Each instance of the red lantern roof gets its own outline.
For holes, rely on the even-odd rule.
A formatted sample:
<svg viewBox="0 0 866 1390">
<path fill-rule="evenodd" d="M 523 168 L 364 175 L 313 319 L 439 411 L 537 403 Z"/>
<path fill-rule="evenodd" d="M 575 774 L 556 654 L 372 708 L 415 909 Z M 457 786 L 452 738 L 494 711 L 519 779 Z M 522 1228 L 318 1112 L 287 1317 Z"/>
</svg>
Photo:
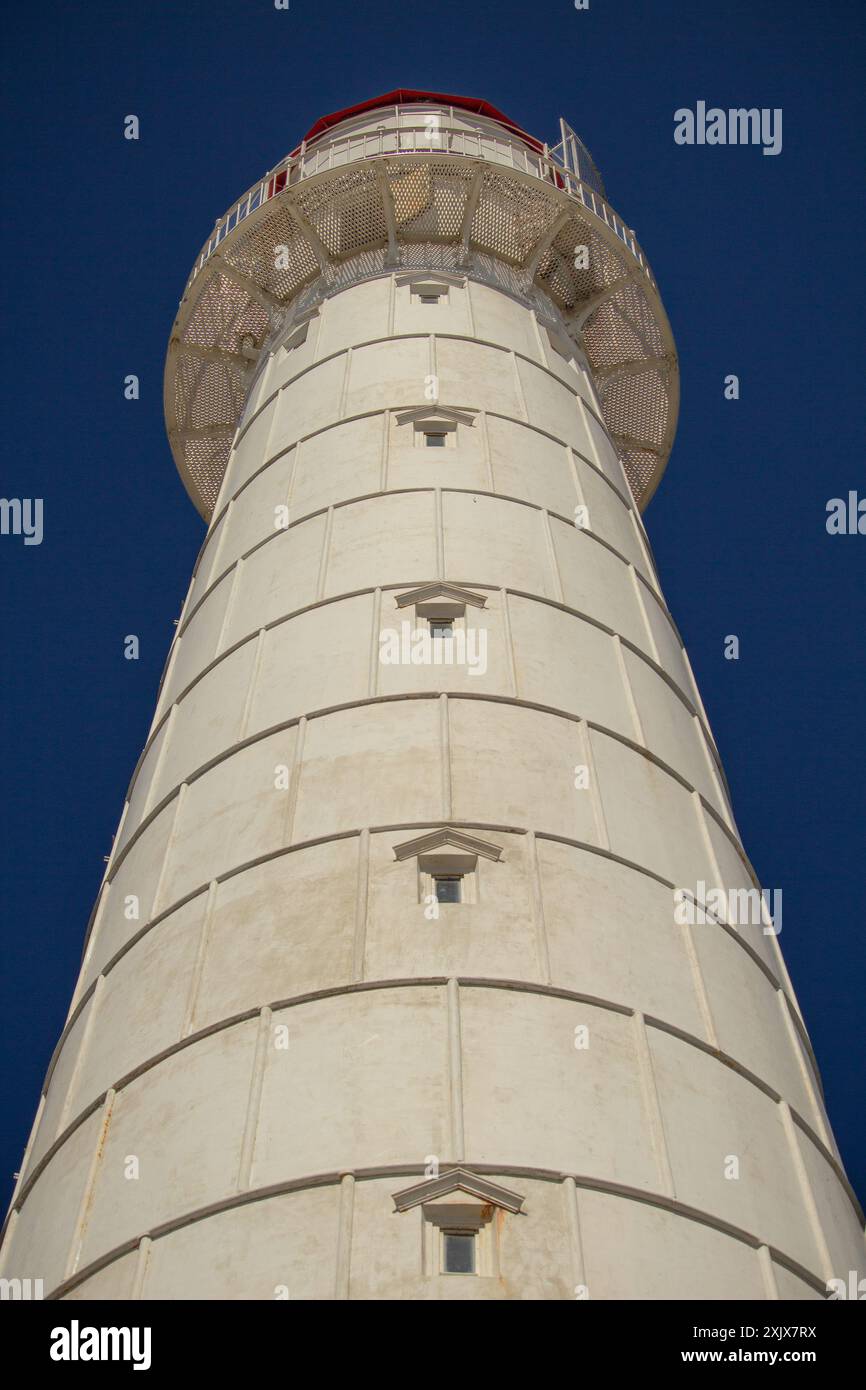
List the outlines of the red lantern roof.
<svg viewBox="0 0 866 1390">
<path fill-rule="evenodd" d="M 307 143 L 328 129 L 349 118 L 382 107 L 420 103 L 429 103 L 460 108 L 496 121 L 515 133 L 535 150 L 542 149 L 541 143 L 515 125 L 504 113 L 482 99 L 411 89 L 396 89 L 387 93 L 319 118 L 310 129 L 304 138 Z"/>
</svg>

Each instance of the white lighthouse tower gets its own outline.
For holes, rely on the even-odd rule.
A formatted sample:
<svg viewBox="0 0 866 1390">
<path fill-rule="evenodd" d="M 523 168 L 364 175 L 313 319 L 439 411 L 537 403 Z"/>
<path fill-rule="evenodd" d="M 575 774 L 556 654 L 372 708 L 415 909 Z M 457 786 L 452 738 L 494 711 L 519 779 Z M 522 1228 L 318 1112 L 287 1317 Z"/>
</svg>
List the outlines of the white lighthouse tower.
<svg viewBox="0 0 866 1390">
<path fill-rule="evenodd" d="M 230 208 L 198 256 L 172 331 L 164 386 L 169 438 L 186 487 L 208 526 L 88 934 L 80 981 L 48 1075 L 7 1224 L 2 1271 L 64 1299 L 816 1299 L 863 1264 L 861 1218 L 826 1119 L 817 1069 L 770 918 L 732 817 L 723 771 L 681 641 L 662 594 L 641 518 L 667 461 L 677 418 L 677 360 L 656 284 L 633 232 L 611 207 L 587 151 L 563 121 L 557 145 L 544 146 L 483 101 L 399 90 L 318 121 L 300 146 Z"/>
</svg>

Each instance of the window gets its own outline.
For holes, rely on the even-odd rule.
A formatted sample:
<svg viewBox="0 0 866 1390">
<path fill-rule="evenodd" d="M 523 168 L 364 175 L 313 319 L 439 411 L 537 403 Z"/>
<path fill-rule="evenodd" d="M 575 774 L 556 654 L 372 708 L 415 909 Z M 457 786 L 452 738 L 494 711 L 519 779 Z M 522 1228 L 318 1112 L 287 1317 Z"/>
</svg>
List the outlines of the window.
<svg viewBox="0 0 866 1390">
<path fill-rule="evenodd" d="M 500 1277 L 500 1238 L 507 1216 L 519 1217 L 524 1201 L 522 1196 L 499 1186 L 466 1168 L 454 1168 L 393 1194 L 396 1213 L 407 1213 L 420 1207 L 423 1219 L 421 1227 L 421 1266 L 425 1277 L 434 1278 L 447 1275 L 470 1276 L 491 1279 Z"/>
<path fill-rule="evenodd" d="M 459 904 L 462 900 L 462 875 L 450 874 L 435 874 L 433 878 L 435 895 L 438 903 Z"/>
<path fill-rule="evenodd" d="M 480 902 L 479 861 L 483 859 L 497 863 L 503 855 L 500 847 L 451 827 L 443 827 L 427 831 L 402 844 L 394 846 L 395 860 L 399 863 L 415 859 L 417 866 L 417 904 L 433 910 L 425 920 L 435 920 L 443 915 L 436 911 L 437 904 L 460 904 L 469 909 Z M 444 913 L 444 926 L 456 932 L 471 926 L 472 912 Z M 408 875 L 403 880 L 408 890 L 410 881 Z"/>
<path fill-rule="evenodd" d="M 429 624 L 431 637 L 435 639 L 449 639 L 453 637 L 454 633 L 454 628 L 453 623 L 450 619 L 444 620 L 429 619 Z"/>
<path fill-rule="evenodd" d="M 411 303 L 419 305 L 447 305 L 449 301 L 449 291 L 451 287 L 446 281 L 435 278 L 422 278 L 416 275 L 409 277 L 408 285 Z"/>
<path fill-rule="evenodd" d="M 472 1231 L 442 1230 L 442 1272 L 448 1274 L 476 1274 L 476 1233 Z"/>
<path fill-rule="evenodd" d="M 414 422 L 415 441 L 417 446 L 428 448 L 452 448 L 457 446 L 457 424 L 441 412 L 433 411 Z"/>
<path fill-rule="evenodd" d="M 399 446 L 409 443 L 409 426 L 414 436 L 414 445 L 421 448 L 430 447 L 459 447 L 458 432 L 460 427 L 467 429 L 472 427 L 473 419 L 469 412 L 453 410 L 435 403 L 392 413 L 393 426 L 391 436 L 393 444 Z"/>
</svg>

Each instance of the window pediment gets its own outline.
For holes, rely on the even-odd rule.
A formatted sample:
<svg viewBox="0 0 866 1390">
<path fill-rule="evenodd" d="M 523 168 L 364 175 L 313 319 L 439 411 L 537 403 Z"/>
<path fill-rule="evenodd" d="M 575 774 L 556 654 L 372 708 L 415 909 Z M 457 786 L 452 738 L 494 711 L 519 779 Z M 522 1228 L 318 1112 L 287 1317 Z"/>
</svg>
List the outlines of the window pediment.
<svg viewBox="0 0 866 1390">
<path fill-rule="evenodd" d="M 474 424 L 475 412 L 433 403 L 395 412 L 395 418 L 398 426 L 413 424 L 416 431 L 454 431 L 460 423 L 471 428 Z"/>
<path fill-rule="evenodd" d="M 449 287 L 465 285 L 465 276 L 438 271 L 434 272 L 424 270 L 400 274 L 395 277 L 395 284 L 402 287 L 408 285 L 412 293 L 434 293 L 447 291 Z"/>
<path fill-rule="evenodd" d="M 395 1209 L 400 1212 L 423 1206 L 426 1219 L 446 1222 L 454 1219 L 454 1207 L 459 1204 L 462 1220 L 467 1221 L 475 1215 L 479 1224 L 488 1217 L 485 1208 L 497 1207 L 515 1214 L 521 1211 L 524 1201 L 523 1197 L 468 1169 L 457 1167 L 434 1178 L 429 1179 L 393 1194 Z"/>
<path fill-rule="evenodd" d="M 501 846 L 450 827 L 441 827 L 394 847 L 395 858 L 400 862 L 412 858 L 425 859 L 442 856 L 462 857 L 464 862 L 471 858 L 474 864 L 479 857 L 498 862 L 502 856 Z"/>
<path fill-rule="evenodd" d="M 486 605 L 486 596 L 455 585 L 441 582 L 435 582 L 412 590 L 398 596 L 396 602 L 398 609 L 414 606 L 419 617 L 432 618 L 458 616 L 465 611 L 466 606 L 482 608 Z"/>
</svg>

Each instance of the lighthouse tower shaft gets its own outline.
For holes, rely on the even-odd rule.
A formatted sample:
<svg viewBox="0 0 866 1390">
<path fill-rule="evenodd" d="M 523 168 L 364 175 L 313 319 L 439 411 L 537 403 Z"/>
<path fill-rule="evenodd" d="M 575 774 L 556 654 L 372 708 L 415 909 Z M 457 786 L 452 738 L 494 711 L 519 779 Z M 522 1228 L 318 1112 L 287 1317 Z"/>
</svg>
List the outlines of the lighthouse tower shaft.
<svg viewBox="0 0 866 1390">
<path fill-rule="evenodd" d="M 676 355 L 650 270 L 571 132 L 550 152 L 483 104 L 397 93 L 329 120 L 224 218 L 199 258 L 173 333 L 165 391 L 171 438 L 186 484 L 209 524 L 100 894 L 68 1022 L 53 1059 L 7 1225 L 3 1275 L 37 1278 L 63 1298 L 527 1299 L 618 1298 L 813 1299 L 863 1265 L 860 1217 L 827 1122 L 815 1063 L 772 924 L 733 820 L 723 771 L 681 641 L 659 586 L 640 512 L 665 463 L 676 417 Z"/>
</svg>

